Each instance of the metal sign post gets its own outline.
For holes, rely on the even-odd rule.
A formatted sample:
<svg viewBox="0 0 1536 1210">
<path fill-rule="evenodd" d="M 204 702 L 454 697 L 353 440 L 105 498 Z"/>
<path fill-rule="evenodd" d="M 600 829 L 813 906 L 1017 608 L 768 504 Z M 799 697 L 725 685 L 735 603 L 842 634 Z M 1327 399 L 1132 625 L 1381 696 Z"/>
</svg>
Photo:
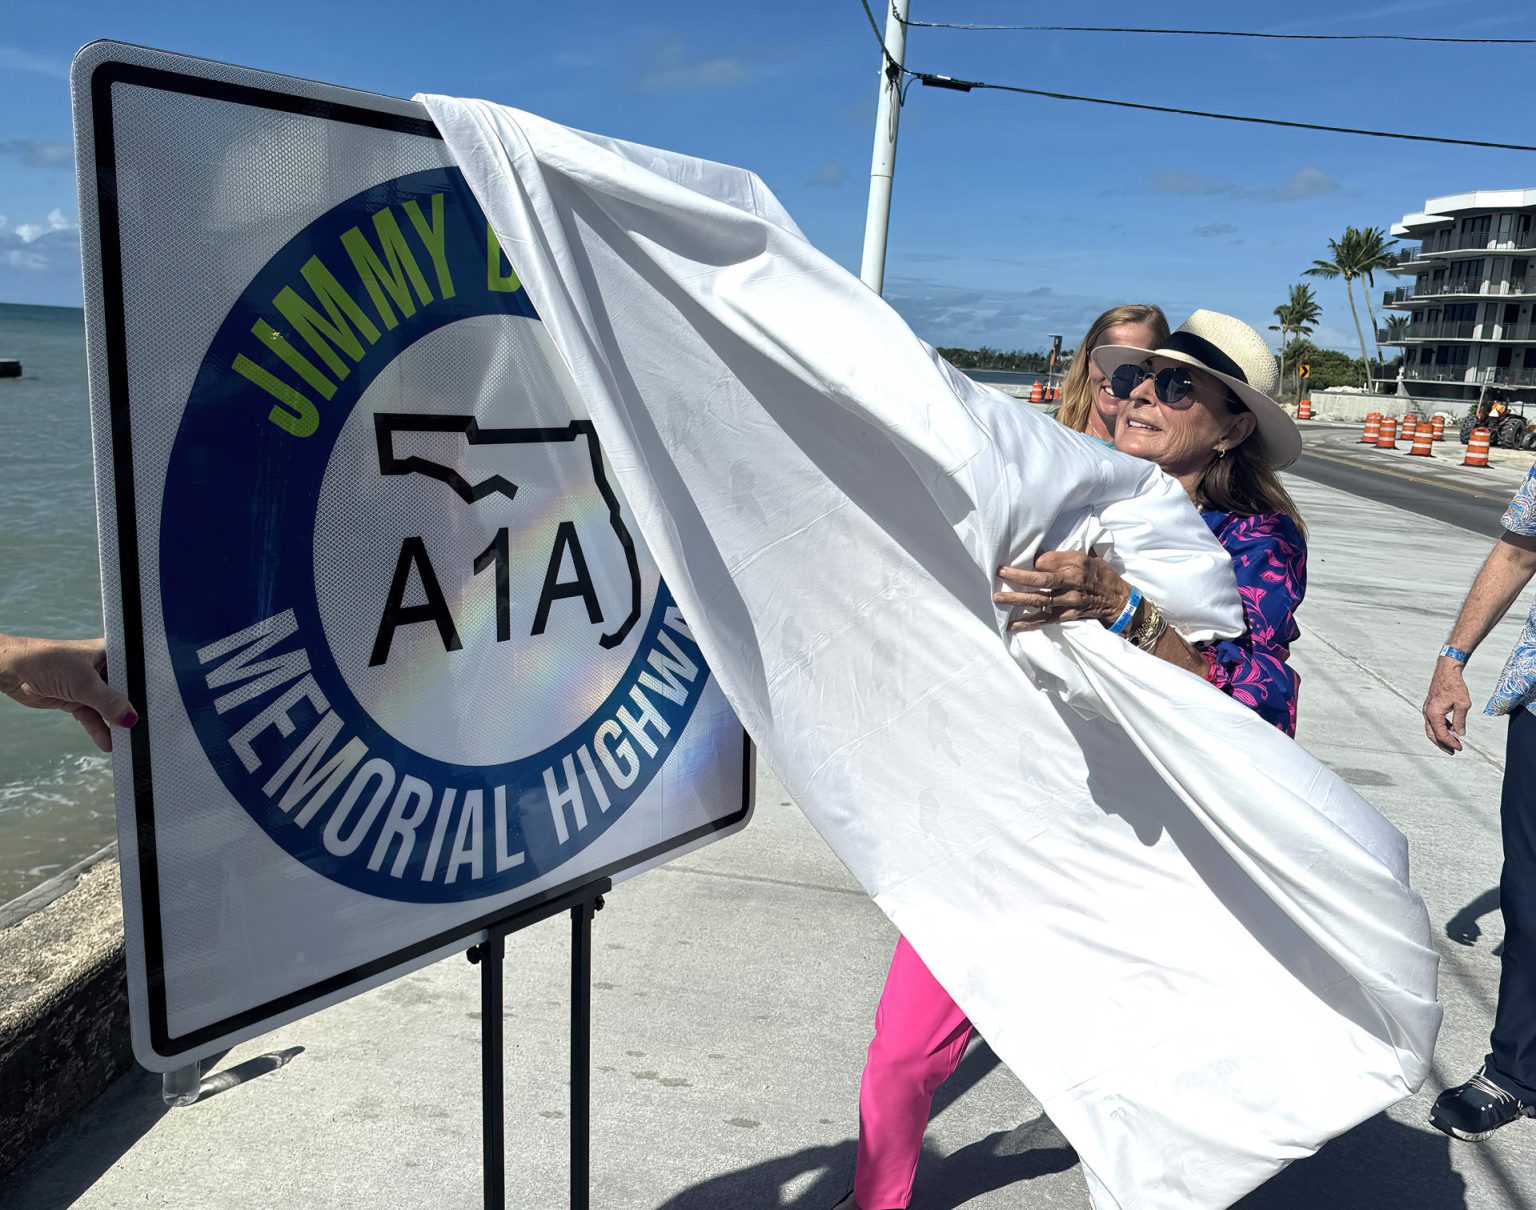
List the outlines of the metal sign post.
<svg viewBox="0 0 1536 1210">
<path fill-rule="evenodd" d="M 488 927 L 486 940 L 469 949 L 467 959 L 481 969 L 483 1170 L 485 1210 L 505 1210 L 505 1179 L 503 962 L 506 936 L 569 910 L 572 927 L 571 967 L 570 1136 L 570 1210 L 588 1210 L 590 1194 L 591 946 L 592 921 L 612 883 L 605 878 L 528 912 L 517 913 Z"/>
</svg>

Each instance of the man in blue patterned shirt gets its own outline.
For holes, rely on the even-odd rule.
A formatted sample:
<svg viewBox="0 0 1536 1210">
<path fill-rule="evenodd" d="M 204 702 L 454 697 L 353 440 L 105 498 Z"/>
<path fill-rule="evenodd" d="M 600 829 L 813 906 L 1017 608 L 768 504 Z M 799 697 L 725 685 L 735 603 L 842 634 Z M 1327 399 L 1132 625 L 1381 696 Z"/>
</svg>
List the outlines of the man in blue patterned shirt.
<svg viewBox="0 0 1536 1210">
<path fill-rule="evenodd" d="M 1504 858 L 1499 897 L 1506 927 L 1500 985 L 1490 1051 L 1481 1070 L 1465 1083 L 1444 1091 L 1431 1109 L 1430 1122 L 1444 1132 L 1463 1139 L 1482 1139 L 1522 1116 L 1536 1117 L 1536 605 L 1484 711 L 1489 715 L 1510 715 L 1501 815 Z M 1447 754 L 1460 751 L 1471 701 L 1462 670 L 1468 659 L 1536 573 L 1536 470 L 1534 466 L 1500 521 L 1505 531 L 1479 570 L 1436 665 L 1423 710 L 1428 737 Z"/>
</svg>

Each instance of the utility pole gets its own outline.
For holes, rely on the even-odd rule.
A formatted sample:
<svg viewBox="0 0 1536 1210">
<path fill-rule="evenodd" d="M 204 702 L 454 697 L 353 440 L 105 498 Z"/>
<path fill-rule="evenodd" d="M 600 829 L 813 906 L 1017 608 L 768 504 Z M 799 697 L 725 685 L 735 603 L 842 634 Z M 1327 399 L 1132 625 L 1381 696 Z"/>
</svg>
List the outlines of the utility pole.
<svg viewBox="0 0 1536 1210">
<path fill-rule="evenodd" d="M 870 189 L 860 278 L 863 282 L 878 294 L 883 292 L 884 270 L 901 103 L 901 74 L 895 65 L 904 62 L 909 0 L 888 0 L 890 5 L 884 41 L 885 52 L 880 65 L 880 88 L 874 135 Z"/>
</svg>

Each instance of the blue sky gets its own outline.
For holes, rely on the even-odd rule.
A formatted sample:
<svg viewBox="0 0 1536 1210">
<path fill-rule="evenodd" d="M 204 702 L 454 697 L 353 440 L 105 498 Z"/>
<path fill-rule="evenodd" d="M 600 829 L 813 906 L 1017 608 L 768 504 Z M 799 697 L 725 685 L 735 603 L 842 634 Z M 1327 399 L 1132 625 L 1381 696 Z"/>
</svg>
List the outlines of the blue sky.
<svg viewBox="0 0 1536 1210">
<path fill-rule="evenodd" d="M 821 249 L 856 272 L 862 243 L 879 51 L 858 0 L 624 3 L 349 3 L 175 4 L 23 5 L 0 30 L 0 301 L 79 305 L 80 293 L 67 69 L 78 47 L 103 36 L 401 96 L 431 90 L 500 100 L 578 127 L 744 165 L 762 175 Z M 1536 187 L 1536 155 L 1252 127 L 995 93 L 962 94 L 913 86 L 903 115 L 885 295 L 933 343 L 1037 348 L 1056 330 L 1072 345 L 1094 313 L 1118 301 L 1159 301 L 1176 323 L 1197 305 L 1232 312 L 1263 328 L 1291 282 L 1347 223 L 1387 225 L 1431 196 L 1475 188 Z M 1527 83 L 1536 47 L 1467 47 L 1382 43 L 1298 43 L 1064 33 L 970 32 L 912 29 L 906 59 L 913 68 L 960 77 L 1175 106 L 1513 142 L 1532 142 Z M 1407 0 L 1354 6 L 1295 0 L 1286 9 L 1197 2 L 1157 11 L 1116 0 L 913 0 L 912 19 L 988 23 L 1147 24 L 1305 32 L 1529 36 L 1524 7 Z M 1355 339 L 1342 285 L 1323 282 L 1321 342 L 1344 347 Z"/>
</svg>

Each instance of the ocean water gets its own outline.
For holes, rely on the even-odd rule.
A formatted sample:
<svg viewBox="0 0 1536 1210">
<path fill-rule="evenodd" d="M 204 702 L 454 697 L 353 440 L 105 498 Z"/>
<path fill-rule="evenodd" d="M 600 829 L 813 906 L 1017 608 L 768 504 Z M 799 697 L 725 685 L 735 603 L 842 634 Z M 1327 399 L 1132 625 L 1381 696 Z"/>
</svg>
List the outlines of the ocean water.
<svg viewBox="0 0 1536 1210">
<path fill-rule="evenodd" d="M 99 635 L 102 628 L 84 346 L 83 313 L 76 309 L 0 304 L 0 358 L 18 358 L 24 367 L 21 379 L 0 379 L 0 632 L 75 638 Z M 26 710 L 0 698 L 0 904 L 102 847 L 115 836 L 109 762 L 63 712 Z"/>
</svg>

